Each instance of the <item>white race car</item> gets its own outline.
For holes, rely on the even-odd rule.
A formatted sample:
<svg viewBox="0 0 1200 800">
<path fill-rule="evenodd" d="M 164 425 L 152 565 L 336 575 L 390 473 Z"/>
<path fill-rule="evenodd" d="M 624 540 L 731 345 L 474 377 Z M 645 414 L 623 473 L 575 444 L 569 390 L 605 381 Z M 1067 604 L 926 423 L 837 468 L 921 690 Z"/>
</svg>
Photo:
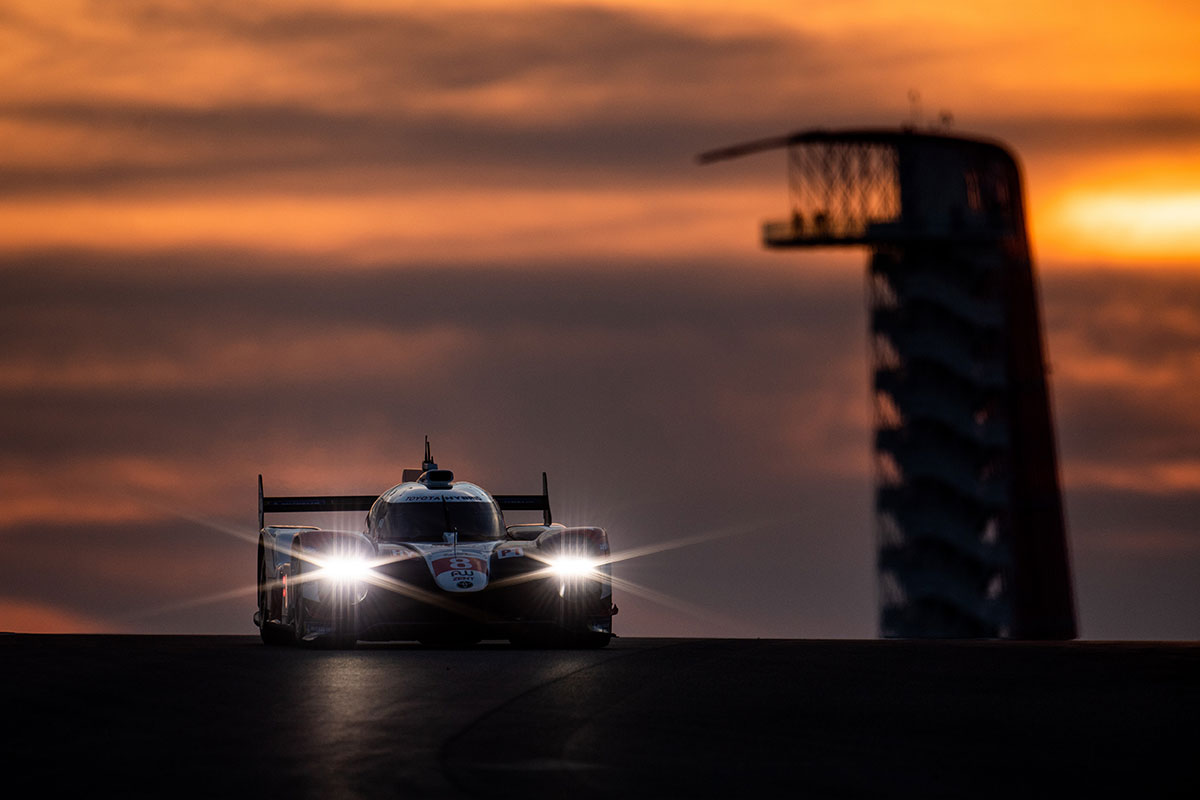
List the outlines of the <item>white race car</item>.
<svg viewBox="0 0 1200 800">
<path fill-rule="evenodd" d="M 568 527 L 552 522 L 545 473 L 541 495 L 492 495 L 473 484 L 459 481 L 431 461 L 427 439 L 422 470 L 404 470 L 404 482 L 376 496 L 264 497 L 259 476 L 258 610 L 253 618 L 266 644 L 310 644 L 349 649 L 358 641 L 416 640 L 429 645 L 466 645 L 485 639 L 505 639 L 522 646 L 604 647 L 612 636 L 612 616 L 618 612 L 612 602 L 610 552 L 606 531 L 596 527 Z M 263 524 L 267 513 L 347 511 L 368 510 L 363 533 Z M 503 511 L 542 511 L 543 523 L 505 525 Z"/>
</svg>

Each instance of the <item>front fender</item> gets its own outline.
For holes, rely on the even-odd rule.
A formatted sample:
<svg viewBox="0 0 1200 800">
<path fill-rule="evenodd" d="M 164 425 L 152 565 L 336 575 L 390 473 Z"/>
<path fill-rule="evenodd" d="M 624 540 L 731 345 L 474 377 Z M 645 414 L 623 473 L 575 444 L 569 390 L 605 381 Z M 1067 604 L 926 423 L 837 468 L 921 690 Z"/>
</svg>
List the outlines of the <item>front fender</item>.
<svg viewBox="0 0 1200 800">
<path fill-rule="evenodd" d="M 598 527 L 568 527 L 559 529 L 551 529 L 539 536 L 536 542 L 542 557 L 546 559 L 554 559 L 561 556 L 590 559 L 598 563 L 593 573 L 585 582 L 594 586 L 598 584 L 598 597 L 607 602 L 611 598 L 612 588 L 612 572 L 609 542 L 606 531 Z"/>
<path fill-rule="evenodd" d="M 598 527 L 565 527 L 549 529 L 537 538 L 536 543 L 540 551 L 547 555 L 571 555 L 588 556 L 604 559 L 609 557 L 609 544 L 606 530 Z"/>
<path fill-rule="evenodd" d="M 299 585 L 295 587 L 308 600 L 322 602 L 328 599 L 332 584 L 324 575 L 324 568 L 334 560 L 356 557 L 368 562 L 374 561 L 377 556 L 377 550 L 373 542 L 363 534 L 343 531 L 307 530 L 296 533 L 292 538 L 289 550 L 290 563 L 289 574 L 298 577 Z M 349 595 L 353 602 L 361 602 L 367 594 L 367 583 L 356 580 Z"/>
</svg>

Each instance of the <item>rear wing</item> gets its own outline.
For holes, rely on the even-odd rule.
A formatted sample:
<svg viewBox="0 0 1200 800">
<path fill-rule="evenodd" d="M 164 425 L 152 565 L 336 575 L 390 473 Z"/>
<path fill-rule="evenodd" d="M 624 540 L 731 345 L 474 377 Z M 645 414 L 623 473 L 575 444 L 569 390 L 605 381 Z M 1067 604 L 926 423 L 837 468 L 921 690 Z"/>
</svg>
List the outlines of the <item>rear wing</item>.
<svg viewBox="0 0 1200 800">
<path fill-rule="evenodd" d="M 552 525 L 552 518 L 548 490 L 547 474 L 542 472 L 542 493 L 538 495 L 493 495 L 493 499 L 497 502 L 501 510 L 542 511 L 545 526 Z"/>
<path fill-rule="evenodd" d="M 258 478 L 258 520 L 260 531 L 264 528 L 265 513 L 368 511 L 379 495 L 333 496 L 286 496 L 264 497 L 262 474 Z M 542 472 L 542 495 L 492 495 L 501 510 L 542 511 L 545 525 L 549 526 L 552 521 L 549 500 L 547 474 Z M 405 470 L 405 481 L 409 474 L 413 470 Z"/>
<path fill-rule="evenodd" d="M 286 496 L 268 497 L 264 496 L 262 474 L 258 478 L 258 518 L 260 531 L 264 526 L 265 513 L 360 511 L 369 510 L 379 495 L 339 496 Z"/>
</svg>

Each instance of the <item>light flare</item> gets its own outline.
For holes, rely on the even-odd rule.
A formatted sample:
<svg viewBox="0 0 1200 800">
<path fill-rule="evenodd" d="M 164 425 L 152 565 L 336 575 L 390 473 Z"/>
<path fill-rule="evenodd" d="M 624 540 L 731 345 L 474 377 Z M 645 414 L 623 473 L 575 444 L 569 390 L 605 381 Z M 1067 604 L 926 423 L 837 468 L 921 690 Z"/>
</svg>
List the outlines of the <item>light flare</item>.
<svg viewBox="0 0 1200 800">
<path fill-rule="evenodd" d="M 323 561 L 314 576 L 330 580 L 339 583 L 351 583 L 364 581 L 370 576 L 373 566 L 368 559 L 359 554 L 337 554 Z"/>
<path fill-rule="evenodd" d="M 716 611 L 709 607 L 704 607 L 681 600 L 673 596 L 638 584 L 623 578 L 613 577 L 611 580 L 613 588 L 638 597 L 669 609 L 720 627 L 739 636 L 745 636 L 748 626 L 744 621 Z"/>
<path fill-rule="evenodd" d="M 754 522 L 744 522 L 693 535 L 670 540 L 629 550 L 602 558 L 569 556 L 559 559 L 543 558 L 544 568 L 492 582 L 492 586 L 499 587 L 552 577 L 564 577 L 559 564 L 570 565 L 568 569 L 577 569 L 585 562 L 592 576 L 600 577 L 602 568 L 612 564 L 662 553 L 698 544 L 744 535 L 786 523 L 786 518 L 773 518 Z M 636 586 L 607 575 L 603 575 L 615 586 L 622 582 L 630 587 Z M 651 590 L 636 587 L 639 591 L 650 592 Z M 665 603 L 660 604 L 675 608 Z"/>
<path fill-rule="evenodd" d="M 592 558 L 577 556 L 567 556 L 550 560 L 547 567 L 551 574 L 561 578 L 580 578 L 591 577 L 597 574 L 597 570 L 604 562 Z"/>
<path fill-rule="evenodd" d="M 740 536 L 785 524 L 788 520 L 782 517 L 752 522 L 742 522 L 700 533 L 648 545 L 600 558 L 572 554 L 556 559 L 544 559 L 545 566 L 538 570 L 491 583 L 494 588 L 550 577 L 603 578 L 618 589 L 695 618 L 714 621 L 731 630 L 743 629 L 740 621 L 623 579 L 600 573 L 605 566 L 708 542 Z M 318 568 L 288 581 L 293 587 L 309 581 L 323 579 L 331 568 L 336 574 L 348 569 L 360 581 L 469 618 L 482 619 L 480 611 L 381 573 L 377 569 L 388 564 L 415 558 L 415 553 L 372 559 L 323 559 L 309 553 L 304 558 Z M 145 609 L 122 616 L 126 619 L 142 618 L 258 594 L 257 583 L 201 598 Z M 258 533 L 248 534 L 236 527 L 208 519 L 180 513 L 177 509 L 140 498 L 141 502 L 163 513 L 257 544 Z M 278 581 L 268 581 L 265 588 L 272 590 L 283 585 Z"/>
<path fill-rule="evenodd" d="M 257 594 L 259 588 L 255 585 L 249 585 L 200 597 L 125 613 L 115 617 L 115 621 L 131 621 L 223 602 L 228 600 L 252 597 Z M 272 589 L 280 584 L 273 582 L 268 582 L 267 587 Z"/>
</svg>

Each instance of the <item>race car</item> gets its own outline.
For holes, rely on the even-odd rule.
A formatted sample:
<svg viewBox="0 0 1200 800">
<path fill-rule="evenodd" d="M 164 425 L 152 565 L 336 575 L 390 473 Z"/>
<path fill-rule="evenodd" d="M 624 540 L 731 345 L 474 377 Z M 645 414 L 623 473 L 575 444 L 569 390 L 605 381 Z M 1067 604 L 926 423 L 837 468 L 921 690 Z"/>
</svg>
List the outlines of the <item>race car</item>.
<svg viewBox="0 0 1200 800">
<path fill-rule="evenodd" d="M 432 646 L 462 646 L 488 639 L 506 639 L 518 646 L 604 647 L 613 636 L 610 550 L 606 531 L 597 527 L 567 527 L 552 520 L 545 472 L 540 495 L 492 495 L 474 484 L 455 480 L 453 473 L 431 461 L 428 438 L 421 470 L 404 470 L 403 482 L 377 496 L 264 497 L 262 475 L 259 479 L 258 609 L 253 619 L 265 644 L 352 648 L 360 641 L 414 640 Z M 265 525 L 265 514 L 368 510 L 363 533 L 294 525 Z M 505 525 L 503 511 L 542 511 L 542 523 Z"/>
</svg>

